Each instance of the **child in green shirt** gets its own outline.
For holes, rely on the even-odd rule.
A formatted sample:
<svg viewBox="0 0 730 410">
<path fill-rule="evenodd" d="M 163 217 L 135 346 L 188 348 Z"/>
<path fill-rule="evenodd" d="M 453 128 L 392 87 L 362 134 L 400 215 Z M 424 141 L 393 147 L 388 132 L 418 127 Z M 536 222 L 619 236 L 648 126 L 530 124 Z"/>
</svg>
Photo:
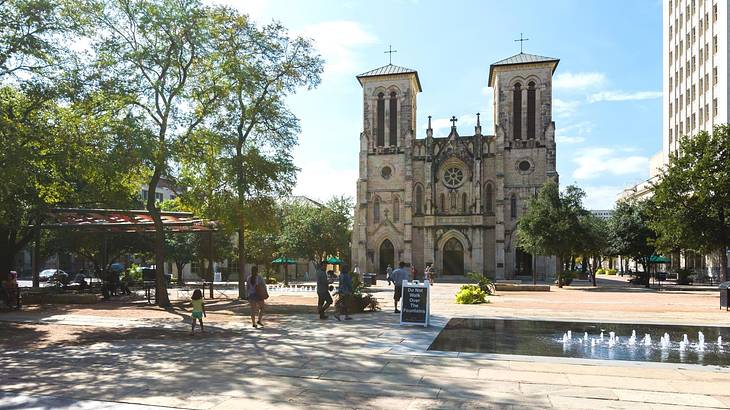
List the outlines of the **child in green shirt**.
<svg viewBox="0 0 730 410">
<path fill-rule="evenodd" d="M 200 289 L 195 289 L 193 293 L 191 299 L 192 309 L 192 323 L 191 334 L 194 335 L 195 323 L 196 319 L 198 319 L 200 324 L 201 332 L 204 332 L 203 322 L 202 317 L 206 316 L 203 298 L 202 293 Z"/>
</svg>

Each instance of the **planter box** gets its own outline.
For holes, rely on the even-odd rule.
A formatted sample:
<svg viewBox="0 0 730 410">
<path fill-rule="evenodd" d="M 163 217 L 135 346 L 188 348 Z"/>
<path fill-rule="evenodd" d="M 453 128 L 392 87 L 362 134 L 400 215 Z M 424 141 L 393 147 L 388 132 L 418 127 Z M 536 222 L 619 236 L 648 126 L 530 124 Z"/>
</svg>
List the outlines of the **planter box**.
<svg viewBox="0 0 730 410">
<path fill-rule="evenodd" d="M 23 292 L 21 295 L 23 305 L 34 304 L 91 304 L 98 303 L 101 299 L 100 295 L 89 293 L 82 294 L 64 293 L 52 294 L 54 293 L 41 293 Z"/>
</svg>

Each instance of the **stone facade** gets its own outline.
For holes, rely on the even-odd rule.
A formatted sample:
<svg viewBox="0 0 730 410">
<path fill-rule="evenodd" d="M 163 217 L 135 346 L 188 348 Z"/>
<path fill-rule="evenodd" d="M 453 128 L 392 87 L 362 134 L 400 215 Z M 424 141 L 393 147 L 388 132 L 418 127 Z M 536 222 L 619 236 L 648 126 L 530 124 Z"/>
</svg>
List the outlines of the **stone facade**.
<svg viewBox="0 0 730 410">
<path fill-rule="evenodd" d="M 382 67 L 357 77 L 363 88 L 363 131 L 360 137 L 359 174 L 352 244 L 352 262 L 363 272 L 384 272 L 386 266 L 402 261 L 413 264 L 421 273 L 426 264 L 432 263 L 440 275 L 462 275 L 468 272 L 478 272 L 496 279 L 509 279 L 536 274 L 539 279 L 548 279 L 555 274 L 556 258 L 551 256 L 532 256 L 517 249 L 515 233 L 516 223 L 528 204 L 548 178 L 558 179 L 556 168 L 555 126 L 551 117 L 552 93 L 552 76 L 559 61 L 555 59 L 521 53 L 491 65 L 488 84 L 494 91 L 494 134 L 483 135 L 478 113 L 474 135 L 460 136 L 454 121 L 448 138 L 434 138 L 429 118 L 425 139 L 419 139 L 415 136 L 417 97 L 421 87 L 417 71 L 392 65 Z"/>
</svg>

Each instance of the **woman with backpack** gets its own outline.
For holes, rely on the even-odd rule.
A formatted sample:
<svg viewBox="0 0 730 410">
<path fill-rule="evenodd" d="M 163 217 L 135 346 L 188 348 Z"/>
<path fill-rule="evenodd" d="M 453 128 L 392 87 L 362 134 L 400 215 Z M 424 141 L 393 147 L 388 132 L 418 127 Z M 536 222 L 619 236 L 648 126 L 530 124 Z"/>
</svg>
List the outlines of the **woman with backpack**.
<svg viewBox="0 0 730 410">
<path fill-rule="evenodd" d="M 259 326 L 263 327 L 262 319 L 264 306 L 265 306 L 265 301 L 269 296 L 267 291 L 265 282 L 262 277 L 258 275 L 256 267 L 253 267 L 251 276 L 247 279 L 248 293 L 248 298 L 251 310 L 251 317 L 252 325 L 255 329 Z M 255 319 L 258 315 L 258 320 Z"/>
</svg>

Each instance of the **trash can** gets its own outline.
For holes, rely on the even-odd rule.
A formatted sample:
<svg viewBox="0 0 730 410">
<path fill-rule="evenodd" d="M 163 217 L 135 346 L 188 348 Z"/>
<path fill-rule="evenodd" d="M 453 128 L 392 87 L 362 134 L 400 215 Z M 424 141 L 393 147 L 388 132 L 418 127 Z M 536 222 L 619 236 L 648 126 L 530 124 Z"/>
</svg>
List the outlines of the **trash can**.
<svg viewBox="0 0 730 410">
<path fill-rule="evenodd" d="M 724 282 L 719 285 L 720 293 L 720 308 L 725 307 L 727 311 L 730 307 L 730 281 Z"/>
<path fill-rule="evenodd" d="M 372 286 L 376 284 L 376 274 L 372 273 L 363 273 L 363 284 L 367 287 Z"/>
</svg>

